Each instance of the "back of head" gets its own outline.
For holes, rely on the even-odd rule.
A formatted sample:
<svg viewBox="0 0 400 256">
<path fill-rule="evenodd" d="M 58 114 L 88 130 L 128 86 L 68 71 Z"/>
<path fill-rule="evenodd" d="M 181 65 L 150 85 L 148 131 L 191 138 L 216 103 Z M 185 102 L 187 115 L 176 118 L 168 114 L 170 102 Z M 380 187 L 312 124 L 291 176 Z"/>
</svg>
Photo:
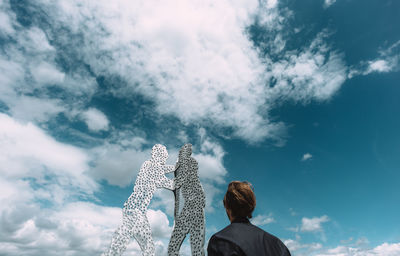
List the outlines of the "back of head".
<svg viewBox="0 0 400 256">
<path fill-rule="evenodd" d="M 237 181 L 233 181 L 228 185 L 228 189 L 223 200 L 225 208 L 229 210 L 233 218 L 252 218 L 252 213 L 256 205 L 256 198 L 250 183 Z"/>
</svg>

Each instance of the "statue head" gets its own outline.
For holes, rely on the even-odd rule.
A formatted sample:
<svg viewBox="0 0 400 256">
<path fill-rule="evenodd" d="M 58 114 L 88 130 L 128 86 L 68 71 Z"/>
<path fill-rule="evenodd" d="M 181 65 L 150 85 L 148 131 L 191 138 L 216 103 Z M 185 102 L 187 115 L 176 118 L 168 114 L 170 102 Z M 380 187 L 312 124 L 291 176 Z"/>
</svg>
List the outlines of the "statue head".
<svg viewBox="0 0 400 256">
<path fill-rule="evenodd" d="M 181 147 L 181 148 L 179 152 L 179 158 L 187 158 L 191 156 L 192 152 L 192 144 L 188 143 Z"/>
<path fill-rule="evenodd" d="M 152 159 L 156 162 L 161 164 L 165 164 L 168 157 L 168 153 L 166 147 L 160 144 L 155 144 L 152 149 Z"/>
</svg>

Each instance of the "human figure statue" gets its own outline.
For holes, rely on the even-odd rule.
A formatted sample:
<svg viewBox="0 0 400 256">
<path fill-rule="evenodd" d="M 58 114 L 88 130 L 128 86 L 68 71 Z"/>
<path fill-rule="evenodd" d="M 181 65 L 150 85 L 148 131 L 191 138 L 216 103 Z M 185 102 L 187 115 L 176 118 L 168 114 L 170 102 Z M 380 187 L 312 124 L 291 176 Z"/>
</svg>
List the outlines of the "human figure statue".
<svg viewBox="0 0 400 256">
<path fill-rule="evenodd" d="M 198 162 L 191 156 L 192 152 L 192 144 L 185 144 L 180 150 L 177 165 L 175 181 L 176 190 L 175 195 L 176 200 L 175 205 L 175 223 L 168 249 L 168 256 L 178 256 L 180 248 L 187 234 L 190 234 L 190 241 L 192 256 L 204 256 L 205 224 L 205 216 L 204 212 L 205 204 L 205 194 L 199 179 L 198 170 Z M 182 194 L 184 201 L 184 205 L 182 210 L 179 214 L 179 198 L 180 190 L 182 190 Z"/>
<path fill-rule="evenodd" d="M 175 171 L 175 166 L 165 164 L 168 157 L 168 153 L 165 146 L 157 144 L 152 147 L 152 159 L 144 162 L 138 174 L 134 187 L 133 192 L 124 204 L 123 213 L 123 218 L 122 223 L 115 232 L 108 250 L 104 255 L 111 256 L 122 255 L 132 237 L 136 239 L 142 251 L 143 256 L 155 256 L 155 247 L 151 232 L 151 229 L 146 214 L 148 206 L 153 196 L 153 194 L 157 188 L 165 188 L 170 190 L 174 190 L 174 181 L 166 177 L 165 174 Z"/>
</svg>

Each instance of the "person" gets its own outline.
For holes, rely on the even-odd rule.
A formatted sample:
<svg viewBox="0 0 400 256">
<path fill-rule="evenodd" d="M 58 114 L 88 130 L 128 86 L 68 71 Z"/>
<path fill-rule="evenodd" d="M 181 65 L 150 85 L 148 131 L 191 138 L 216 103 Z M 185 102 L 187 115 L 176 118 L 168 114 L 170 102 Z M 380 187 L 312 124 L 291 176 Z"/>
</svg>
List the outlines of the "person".
<svg viewBox="0 0 400 256">
<path fill-rule="evenodd" d="M 250 183 L 246 182 L 234 181 L 229 184 L 223 200 L 225 209 L 231 224 L 215 234 L 210 238 L 207 250 L 209 256 L 290 256 L 290 252 L 281 240 L 258 227 L 252 224 L 249 220 L 256 205 L 256 198 Z"/>
<path fill-rule="evenodd" d="M 150 225 L 146 215 L 147 209 L 155 191 L 158 188 L 165 188 L 171 190 L 175 190 L 174 180 L 168 179 L 164 174 L 173 172 L 175 169 L 175 165 L 167 165 L 165 164 L 168 157 L 168 153 L 164 145 L 157 144 L 152 147 L 152 156 L 151 160 L 145 161 L 140 169 L 135 183 L 133 192 L 124 204 L 123 213 L 123 222 L 115 232 L 107 252 L 103 254 L 108 256 L 115 255 L 122 255 L 126 249 L 127 245 L 132 237 L 136 239 L 141 249 L 144 256 L 155 256 L 155 248 L 151 233 Z"/>
<path fill-rule="evenodd" d="M 205 216 L 204 212 L 205 204 L 205 194 L 199 179 L 198 170 L 198 162 L 191 156 L 192 152 L 192 144 L 185 144 L 180 150 L 177 164 L 175 181 L 176 192 L 175 211 L 175 223 L 168 248 L 168 256 L 175 256 L 179 255 L 179 249 L 187 234 L 190 234 L 190 241 L 192 256 L 204 256 L 205 224 Z M 180 189 L 182 190 L 182 194 L 184 201 L 184 205 L 181 212 L 179 214 L 179 199 Z"/>
</svg>

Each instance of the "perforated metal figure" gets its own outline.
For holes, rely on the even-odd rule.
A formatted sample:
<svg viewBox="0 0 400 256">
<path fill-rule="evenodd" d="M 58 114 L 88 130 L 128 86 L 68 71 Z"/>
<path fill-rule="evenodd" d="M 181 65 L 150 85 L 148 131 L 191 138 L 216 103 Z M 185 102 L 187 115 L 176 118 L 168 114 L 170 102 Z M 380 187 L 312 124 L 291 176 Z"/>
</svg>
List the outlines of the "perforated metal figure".
<svg viewBox="0 0 400 256">
<path fill-rule="evenodd" d="M 173 256 L 178 255 L 181 246 L 187 234 L 190 234 L 191 251 L 193 256 L 204 256 L 205 218 L 204 212 L 205 204 L 205 195 L 198 174 L 198 162 L 191 156 L 192 152 L 192 144 L 186 144 L 180 149 L 175 180 L 175 184 L 177 189 L 175 192 L 176 197 L 175 210 L 175 223 L 168 249 L 168 255 Z M 179 198 L 180 190 L 181 188 L 184 201 L 184 205 L 182 211 L 178 214 L 179 204 Z"/>
<path fill-rule="evenodd" d="M 165 188 L 170 190 L 174 190 L 174 181 L 166 177 L 164 173 L 169 173 L 175 171 L 175 166 L 165 164 L 168 157 L 168 153 L 165 146 L 157 144 L 152 147 L 152 156 L 151 160 L 145 161 L 142 166 L 139 172 L 135 183 L 133 192 L 124 204 L 123 213 L 123 222 L 115 232 L 109 250 L 103 255 L 122 255 L 125 250 L 130 239 L 134 237 L 137 241 L 141 249 L 144 256 L 155 256 L 155 248 L 153 239 L 151 233 L 151 229 L 146 214 L 148 206 L 153 196 L 153 194 L 157 188 Z"/>
</svg>

